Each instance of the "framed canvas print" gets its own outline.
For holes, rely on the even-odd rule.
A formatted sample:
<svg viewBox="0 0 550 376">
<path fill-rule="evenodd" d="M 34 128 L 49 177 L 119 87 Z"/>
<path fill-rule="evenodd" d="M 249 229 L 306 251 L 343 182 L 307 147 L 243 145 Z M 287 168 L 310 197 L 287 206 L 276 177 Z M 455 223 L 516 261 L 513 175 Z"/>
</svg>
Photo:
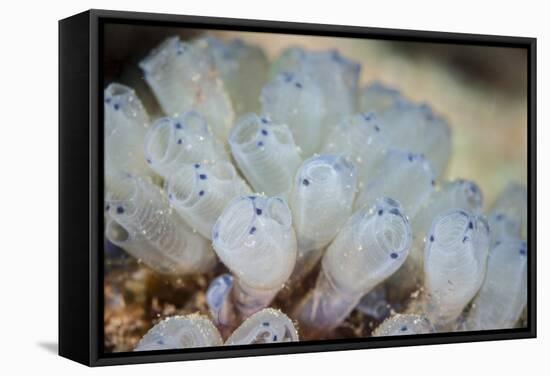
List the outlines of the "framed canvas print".
<svg viewBox="0 0 550 376">
<path fill-rule="evenodd" d="M 536 337 L 536 177 L 535 173 L 536 87 L 536 40 L 531 38 L 479 35 L 92 10 L 59 21 L 60 147 L 59 354 L 87 365 L 104 365 L 525 338 Z"/>
</svg>

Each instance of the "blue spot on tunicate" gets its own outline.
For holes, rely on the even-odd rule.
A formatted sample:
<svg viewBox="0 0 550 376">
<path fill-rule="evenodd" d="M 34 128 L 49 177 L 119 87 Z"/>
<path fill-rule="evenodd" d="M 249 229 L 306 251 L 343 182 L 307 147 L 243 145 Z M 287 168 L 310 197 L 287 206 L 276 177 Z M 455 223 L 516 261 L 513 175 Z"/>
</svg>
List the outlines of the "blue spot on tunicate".
<svg viewBox="0 0 550 376">
<path fill-rule="evenodd" d="M 249 196 L 249 199 L 254 200 L 257 198 L 254 196 Z"/>
<path fill-rule="evenodd" d="M 502 215 L 504 214 L 497 214 L 496 216 L 496 220 L 498 221 L 502 220 L 504 216 Z"/>
<path fill-rule="evenodd" d="M 105 209 L 107 212 L 110 208 L 110 207 L 108 204 Z"/>
<path fill-rule="evenodd" d="M 182 127 L 181 123 L 176 123 L 175 126 L 176 129 L 181 129 Z"/>
<path fill-rule="evenodd" d="M 203 191 L 205 190 L 201 190 L 199 193 L 199 196 L 203 196 L 205 192 Z"/>
<path fill-rule="evenodd" d="M 273 338 L 274 341 L 277 341 L 277 337 L 278 339 L 277 335 L 274 335 Z"/>
<path fill-rule="evenodd" d="M 118 214 L 120 214 L 124 213 L 124 208 L 120 206 L 118 206 L 116 210 Z"/>
<path fill-rule="evenodd" d="M 217 232 L 215 232 L 214 237 L 216 240 L 218 237 L 219 233 Z"/>
<path fill-rule="evenodd" d="M 434 237 L 435 236 L 431 235 L 429 240 L 431 241 L 429 242 L 434 242 Z"/>
<path fill-rule="evenodd" d="M 470 239 L 466 236 L 464 236 L 462 242 L 464 243 Z"/>
<path fill-rule="evenodd" d="M 200 164 L 197 163 L 193 166 L 197 169 L 200 167 Z"/>
<path fill-rule="evenodd" d="M 435 180 L 431 180 L 431 185 L 434 186 L 435 186 L 436 183 Z"/>
<path fill-rule="evenodd" d="M 526 249 L 522 248 L 521 248 L 519 252 L 521 255 L 526 255 Z"/>
<path fill-rule="evenodd" d="M 496 241 L 495 244 L 495 246 L 497 246 L 501 244 L 501 242 L 500 241 Z"/>
<path fill-rule="evenodd" d="M 205 180 L 207 179 L 207 175 L 205 174 L 200 174 L 199 177 L 201 180 Z"/>
<path fill-rule="evenodd" d="M 402 332 L 407 331 L 408 327 L 407 329 L 407 326 L 402 326 L 401 329 Z"/>
<path fill-rule="evenodd" d="M 398 254 L 394 252 L 395 253 L 391 253 L 390 256 L 392 259 L 396 259 L 398 256 Z"/>
<path fill-rule="evenodd" d="M 381 209 L 379 210 L 378 211 L 378 215 L 381 216 L 383 214 L 383 210 Z"/>
<path fill-rule="evenodd" d="M 172 200 L 173 199 L 173 195 L 171 194 L 168 195 L 169 200 Z"/>
<path fill-rule="evenodd" d="M 146 159 L 147 163 L 150 163 L 148 164 L 152 163 L 151 159 L 148 158 Z"/>
<path fill-rule="evenodd" d="M 262 214 L 262 210 L 258 208 L 256 210 L 256 214 L 259 215 L 261 215 Z"/>
<path fill-rule="evenodd" d="M 261 141 L 259 141 L 257 144 L 258 147 L 261 147 L 265 144 Z"/>
<path fill-rule="evenodd" d="M 253 228 L 252 226 L 249 232 L 251 235 L 255 233 L 256 231 L 256 227 L 253 226 Z"/>
<path fill-rule="evenodd" d="M 263 134 L 261 135 L 267 136 L 268 135 L 268 131 L 264 129 L 262 129 L 261 133 Z"/>
<path fill-rule="evenodd" d="M 119 104 L 114 104 L 114 106 L 113 106 L 115 110 L 118 110 L 120 108 Z"/>
<path fill-rule="evenodd" d="M 468 227 L 470 228 L 468 229 L 473 229 L 473 224 L 470 220 Z"/>
<path fill-rule="evenodd" d="M 177 143 L 180 144 L 182 144 L 182 139 L 178 139 Z"/>
<path fill-rule="evenodd" d="M 303 179 L 303 185 L 308 186 L 310 183 L 308 179 Z"/>
<path fill-rule="evenodd" d="M 295 86 L 300 89 L 303 87 L 301 83 L 297 82 L 296 81 Z"/>
<path fill-rule="evenodd" d="M 413 160 L 413 155 L 412 154 L 408 154 L 408 159 L 411 163 Z"/>
<path fill-rule="evenodd" d="M 111 98 L 105 98 L 105 103 L 107 103 L 107 104 L 111 102 Z"/>
<path fill-rule="evenodd" d="M 291 73 L 285 72 L 284 71 L 283 75 L 285 82 L 290 82 L 292 80 L 293 76 Z"/>
<path fill-rule="evenodd" d="M 380 130 L 379 126 L 377 125 L 374 126 L 374 127 L 377 132 L 381 131 Z"/>
<path fill-rule="evenodd" d="M 267 119 L 264 117 L 262 117 L 261 120 L 262 123 L 267 124 L 269 123 L 268 119 Z"/>
<path fill-rule="evenodd" d="M 401 214 L 398 209 L 394 208 L 390 210 L 390 213 L 395 215 L 399 215 Z"/>
<path fill-rule="evenodd" d="M 269 326 L 269 322 L 263 322 L 262 325 L 266 327 Z"/>
<path fill-rule="evenodd" d="M 364 120 L 368 121 L 372 119 L 372 114 L 370 113 L 366 113 L 368 114 L 363 114 L 363 116 Z"/>
<path fill-rule="evenodd" d="M 161 339 L 160 338 L 157 342 L 157 344 L 162 345 L 164 345 L 164 341 Z"/>
</svg>

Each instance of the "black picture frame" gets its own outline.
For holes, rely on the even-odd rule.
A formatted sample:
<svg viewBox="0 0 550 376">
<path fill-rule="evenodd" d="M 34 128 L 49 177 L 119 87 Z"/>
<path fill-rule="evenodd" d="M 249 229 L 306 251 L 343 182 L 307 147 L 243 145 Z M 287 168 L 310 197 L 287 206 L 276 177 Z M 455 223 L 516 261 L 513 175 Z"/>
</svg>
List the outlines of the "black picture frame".
<svg viewBox="0 0 550 376">
<path fill-rule="evenodd" d="M 97 10 L 90 10 L 59 21 L 59 355 L 90 366 L 219 358 L 406 346 L 529 338 L 536 338 L 536 71 L 536 38 L 451 33 L 283 22 Z M 216 30 L 230 30 L 423 42 L 523 48 L 527 50 L 528 66 L 528 175 L 528 234 L 529 250 L 528 279 L 528 328 L 472 332 L 442 333 L 438 334 L 254 345 L 126 353 L 103 353 L 103 286 L 102 239 L 103 149 L 103 94 L 102 53 L 103 27 L 105 23 L 156 25 Z"/>
</svg>

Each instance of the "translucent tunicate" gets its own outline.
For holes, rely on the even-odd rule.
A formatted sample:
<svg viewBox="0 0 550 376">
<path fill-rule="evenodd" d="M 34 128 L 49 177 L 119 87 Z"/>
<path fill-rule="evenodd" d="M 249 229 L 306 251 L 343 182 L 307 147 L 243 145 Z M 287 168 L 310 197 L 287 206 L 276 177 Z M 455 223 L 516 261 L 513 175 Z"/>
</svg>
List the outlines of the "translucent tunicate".
<svg viewBox="0 0 550 376">
<path fill-rule="evenodd" d="M 527 243 L 518 239 L 506 239 L 490 251 L 488 259 L 487 272 L 482 286 L 472 303 L 471 307 L 466 317 L 464 330 L 484 330 L 513 328 L 518 321 L 527 302 L 527 267 L 528 263 L 527 250 Z"/>
<path fill-rule="evenodd" d="M 519 223 L 520 229 L 519 235 L 522 239 L 526 239 L 527 235 L 527 208 L 528 204 L 527 195 L 527 188 L 523 185 L 516 183 L 511 183 L 500 193 L 491 209 L 492 213 L 506 215 L 511 220 Z"/>
<path fill-rule="evenodd" d="M 204 118 L 196 112 L 192 111 L 178 116 L 158 119 L 148 131 L 145 140 L 145 157 L 151 168 L 166 179 L 180 170 L 182 166 L 188 165 L 212 163 L 230 160 L 222 144 L 217 142 L 207 126 Z"/>
<path fill-rule="evenodd" d="M 214 346 L 222 346 L 223 342 L 219 332 L 209 319 L 203 316 L 196 314 L 170 317 L 165 319 L 154 326 L 143 336 L 133 351 L 148 351 L 157 350 L 180 349 Z"/>
<path fill-rule="evenodd" d="M 466 306 L 479 290 L 485 276 L 489 243 L 489 227 L 484 217 L 461 210 L 454 210 L 436 217 L 429 233 L 424 256 L 425 286 L 426 299 L 425 312 L 429 319 L 436 327 L 444 328 L 456 320 Z"/>
<path fill-rule="evenodd" d="M 384 131 L 376 116 L 372 113 L 364 113 L 346 117 L 336 126 L 332 128 L 327 137 L 323 149 L 323 153 L 341 154 L 345 156 L 349 161 L 353 163 L 356 169 L 359 183 L 359 189 L 363 188 L 365 183 L 369 181 L 376 173 L 379 166 L 382 162 L 389 146 L 383 135 Z"/>
<path fill-rule="evenodd" d="M 265 343 L 270 343 L 293 342 L 299 340 L 298 333 L 293 323 L 285 314 L 278 310 L 270 308 L 266 308 L 254 314 L 245 320 L 233 333 L 226 341 L 224 345 L 241 345 Z"/>
<path fill-rule="evenodd" d="M 293 216 L 293 223 L 298 243 L 298 256 L 295 271 L 293 278 L 307 274 L 320 259 L 324 248 L 335 236 L 351 214 L 355 194 L 356 180 L 354 167 L 341 156 L 329 155 L 322 155 L 306 160 L 297 172 L 290 198 L 290 205 Z"/>
<path fill-rule="evenodd" d="M 514 239 L 520 236 L 521 232 L 520 221 L 510 218 L 506 214 L 498 213 L 493 213 L 488 216 L 488 220 L 489 226 L 491 230 L 491 249 L 497 246 L 504 241 L 510 239 Z"/>
<path fill-rule="evenodd" d="M 246 317 L 269 305 L 275 295 L 281 288 L 292 273 L 296 260 L 296 240 L 292 224 L 291 212 L 284 200 L 276 197 L 271 198 L 255 195 L 235 198 L 228 204 L 216 222 L 212 231 L 213 245 L 216 252 L 222 261 L 231 271 L 236 278 L 234 292 L 236 307 L 242 315 Z"/>
<path fill-rule="evenodd" d="M 206 239 L 196 233 L 175 213 L 157 187 L 149 182 L 131 175 L 117 176 L 117 189 L 108 191 L 105 198 L 105 208 L 108 213 L 109 221 L 106 230 L 106 236 L 111 242 L 125 250 L 158 272 L 165 274 L 186 274 L 206 271 L 212 268 L 215 262 L 215 255 Z"/>
<path fill-rule="evenodd" d="M 260 117 L 251 113 L 240 118 L 231 132 L 229 142 L 232 153 L 240 170 L 256 192 L 263 193 L 269 196 L 280 196 L 286 198 L 291 190 L 296 171 L 302 162 L 297 150 L 291 133 L 286 126 L 275 124 L 264 117 Z"/>
<path fill-rule="evenodd" d="M 106 181 L 107 186 L 117 183 L 110 178 L 122 171 L 144 177 L 154 175 L 146 163 L 142 147 L 147 129 L 150 123 L 149 117 L 141 102 L 132 88 L 116 83 L 112 83 L 104 90 L 104 138 Z"/>
<path fill-rule="evenodd" d="M 264 89 L 263 110 L 274 116 L 279 116 L 282 122 L 289 124 L 292 131 L 296 133 L 297 144 L 304 150 L 304 157 L 309 156 L 321 145 L 329 127 L 334 127 L 343 117 L 356 113 L 357 101 L 357 91 L 360 68 L 359 64 L 344 58 L 335 50 L 313 52 L 294 47 L 284 50 L 273 66 L 273 76 L 275 80 Z"/>
<path fill-rule="evenodd" d="M 385 135 L 393 146 L 400 149 L 409 150 L 417 154 L 423 154 L 430 161 L 436 176 L 440 176 L 444 173 L 450 157 L 451 149 L 451 132 L 449 127 L 444 119 L 434 113 L 430 107 L 424 104 L 417 104 L 409 102 L 405 100 L 398 100 L 396 104 L 380 116 L 380 122 L 384 125 Z"/>
<path fill-rule="evenodd" d="M 396 314 L 386 320 L 375 329 L 372 335 L 375 337 L 386 336 L 412 335 L 417 334 L 425 334 L 434 333 L 435 331 L 434 327 L 426 317 L 413 314 Z"/>
<path fill-rule="evenodd" d="M 194 42 L 198 46 L 205 49 L 213 55 L 216 68 L 223 82 L 226 89 L 230 96 L 233 108 L 238 116 L 250 112 L 256 112 L 260 110 L 260 105 L 259 98 L 262 86 L 267 81 L 268 67 L 268 60 L 261 48 L 246 43 L 239 39 L 235 39 L 229 42 L 225 42 L 212 36 L 208 36 L 199 39 Z"/>
<path fill-rule="evenodd" d="M 431 195 L 425 202 L 418 212 L 411 220 L 411 226 L 413 230 L 413 245 L 409 257 L 404 265 L 388 282 L 395 289 L 401 290 L 405 296 L 423 284 L 423 266 L 425 246 L 429 231 L 433 221 L 439 215 L 451 210 L 460 209 L 477 214 L 481 213 L 483 206 L 483 196 L 481 190 L 478 185 L 471 181 L 462 179 L 442 183 Z"/>
<path fill-rule="evenodd" d="M 370 83 L 360 91 L 358 102 L 358 110 L 362 112 L 373 112 L 377 114 L 382 115 L 396 104 L 396 102 L 403 99 L 399 91 L 391 87 L 385 85 L 377 81 Z"/>
<path fill-rule="evenodd" d="M 165 183 L 165 190 L 171 204 L 181 216 L 185 219 L 188 224 L 206 238 L 211 239 L 213 225 L 229 201 L 235 197 L 250 194 L 250 189 L 239 176 L 231 163 L 223 161 L 212 164 L 206 164 L 182 165 L 179 170 L 170 176 Z"/>
<path fill-rule="evenodd" d="M 151 52 L 149 56 L 140 62 L 139 66 L 143 70 L 145 79 L 155 95 L 165 114 L 172 116 L 195 110 L 202 114 L 206 117 L 208 125 L 219 140 L 225 140 L 234 119 L 234 114 L 230 99 L 215 67 L 214 58 L 205 50 L 193 44 L 180 41 L 179 37 L 175 36 L 167 39 Z"/>
<path fill-rule="evenodd" d="M 403 208 L 406 215 L 410 218 L 414 217 L 422 204 L 430 195 L 434 189 L 434 175 L 430 164 L 423 156 L 398 150 L 390 150 L 385 156 L 374 177 L 364 187 L 357 197 L 355 204 L 355 208 L 359 208 L 372 205 L 377 198 L 382 197 L 390 197 L 398 201 Z"/>
<path fill-rule="evenodd" d="M 292 47 L 283 51 L 273 66 L 274 73 L 278 74 L 286 72 L 294 73 L 298 73 L 313 81 L 318 82 L 323 91 L 325 98 L 330 99 L 325 102 L 327 117 L 324 123 L 333 125 L 337 123 L 341 117 L 354 113 L 357 105 L 356 101 L 360 69 L 361 68 L 359 64 L 342 56 L 337 50 L 315 51 L 307 51 L 300 48 Z"/>
<path fill-rule="evenodd" d="M 318 83 L 296 73 L 287 73 L 279 74 L 274 80 L 263 86 L 261 98 L 263 113 L 276 123 L 287 125 L 291 131 L 296 144 L 300 149 L 304 157 L 310 156 L 320 148 L 324 134 L 323 123 L 325 116 L 325 98 Z"/>
<path fill-rule="evenodd" d="M 398 202 L 388 198 L 382 198 L 377 200 L 373 206 L 361 209 L 352 216 L 328 248 L 322 260 L 322 268 L 315 287 L 298 308 L 296 314 L 306 326 L 320 330 L 327 330 L 338 326 L 350 313 L 364 295 L 395 272 L 403 263 L 408 255 L 411 244 L 411 228 Z"/>
</svg>

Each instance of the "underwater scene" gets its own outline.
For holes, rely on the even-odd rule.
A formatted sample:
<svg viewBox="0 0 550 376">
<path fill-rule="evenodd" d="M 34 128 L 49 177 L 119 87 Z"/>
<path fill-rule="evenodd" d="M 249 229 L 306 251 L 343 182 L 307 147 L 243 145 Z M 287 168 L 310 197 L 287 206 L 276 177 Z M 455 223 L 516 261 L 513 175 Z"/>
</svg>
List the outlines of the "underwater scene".
<svg viewBox="0 0 550 376">
<path fill-rule="evenodd" d="M 527 326 L 527 68 L 527 51 L 510 48 L 376 40 L 107 24 L 103 40 L 104 170 L 103 336 L 105 353 L 407 335 L 520 328 Z"/>
</svg>

